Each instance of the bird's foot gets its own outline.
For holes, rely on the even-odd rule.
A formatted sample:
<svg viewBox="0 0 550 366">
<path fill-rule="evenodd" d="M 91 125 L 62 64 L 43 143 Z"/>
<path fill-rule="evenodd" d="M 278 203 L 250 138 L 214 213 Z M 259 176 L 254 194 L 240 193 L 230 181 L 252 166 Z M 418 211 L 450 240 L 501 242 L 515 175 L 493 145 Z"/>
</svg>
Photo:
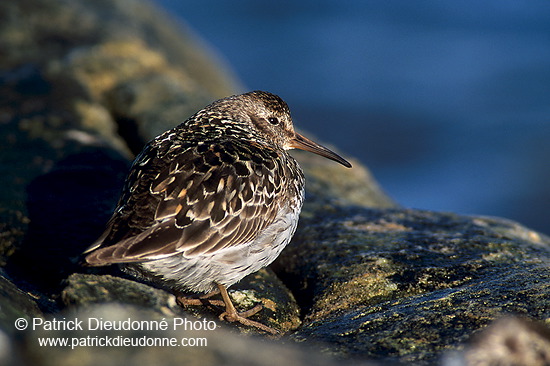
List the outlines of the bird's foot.
<svg viewBox="0 0 550 366">
<path fill-rule="evenodd" d="M 176 294 L 176 303 L 180 306 L 184 307 L 187 306 L 192 306 L 208 305 L 221 306 L 221 307 L 225 306 L 224 300 L 213 300 L 209 298 L 220 293 L 219 288 L 204 295 L 197 297 L 187 297 L 180 294 Z"/>
<path fill-rule="evenodd" d="M 229 296 L 226 288 L 222 285 L 218 285 L 218 287 L 222 296 L 226 309 L 219 317 L 220 320 L 224 320 L 230 322 L 238 322 L 243 325 L 248 326 L 254 327 L 261 330 L 274 335 L 279 335 L 280 332 L 272 328 L 258 322 L 249 319 L 247 318 L 259 312 L 264 307 L 261 305 L 257 305 L 253 308 L 243 312 L 239 313 L 236 310 Z"/>
<path fill-rule="evenodd" d="M 280 332 L 276 330 L 261 323 L 248 319 L 247 317 L 252 315 L 256 313 L 264 307 L 261 305 L 256 305 L 253 309 L 240 313 L 234 312 L 236 313 L 229 313 L 226 311 L 222 313 L 219 317 L 220 320 L 224 320 L 230 322 L 238 322 L 243 325 L 248 326 L 254 327 L 271 334 L 279 336 Z"/>
</svg>

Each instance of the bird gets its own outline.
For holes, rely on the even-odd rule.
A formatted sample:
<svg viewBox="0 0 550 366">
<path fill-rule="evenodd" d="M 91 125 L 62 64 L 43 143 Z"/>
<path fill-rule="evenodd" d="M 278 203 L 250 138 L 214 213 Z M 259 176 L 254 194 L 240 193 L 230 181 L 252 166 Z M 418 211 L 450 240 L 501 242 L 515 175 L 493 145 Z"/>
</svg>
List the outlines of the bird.
<svg viewBox="0 0 550 366">
<path fill-rule="evenodd" d="M 335 161 L 349 168 L 351 164 L 336 153 L 295 131 L 288 105 L 280 96 L 264 91 L 254 91 L 217 100 L 194 114 L 182 123 L 151 140 L 136 157 L 130 169 L 117 205 L 103 233 L 84 253 L 84 264 L 88 266 L 103 266 L 118 264 L 122 270 L 138 279 L 155 284 L 174 293 L 180 305 L 198 305 L 197 300 L 186 298 L 183 293 L 202 293 L 204 299 L 219 292 L 223 300 L 216 303 L 226 308 L 219 318 L 229 322 L 236 322 L 274 334 L 278 331 L 248 318 L 262 309 L 261 305 L 238 314 L 226 289 L 246 276 L 267 266 L 275 260 L 294 235 L 305 194 L 305 180 L 303 172 L 295 159 L 287 151 L 291 149 L 303 149 Z"/>
</svg>

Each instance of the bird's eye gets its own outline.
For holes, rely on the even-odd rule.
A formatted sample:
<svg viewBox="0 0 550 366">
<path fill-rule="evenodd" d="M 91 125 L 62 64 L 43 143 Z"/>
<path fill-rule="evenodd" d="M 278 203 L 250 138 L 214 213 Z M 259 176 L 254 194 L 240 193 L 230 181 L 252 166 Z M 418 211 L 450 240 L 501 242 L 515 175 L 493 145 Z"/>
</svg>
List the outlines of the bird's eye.
<svg viewBox="0 0 550 366">
<path fill-rule="evenodd" d="M 278 125 L 279 123 L 279 119 L 275 117 L 269 117 L 268 119 L 269 123 L 271 123 L 273 125 Z"/>
</svg>

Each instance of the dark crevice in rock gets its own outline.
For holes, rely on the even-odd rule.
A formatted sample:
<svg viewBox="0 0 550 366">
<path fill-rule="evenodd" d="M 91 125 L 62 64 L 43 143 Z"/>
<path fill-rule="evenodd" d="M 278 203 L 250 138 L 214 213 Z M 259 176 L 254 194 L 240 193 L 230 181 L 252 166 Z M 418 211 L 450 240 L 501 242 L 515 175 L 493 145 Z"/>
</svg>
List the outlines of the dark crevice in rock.
<svg viewBox="0 0 550 366">
<path fill-rule="evenodd" d="M 140 134 L 139 131 L 139 125 L 137 121 L 133 118 L 126 117 L 122 116 L 114 116 L 115 121 L 118 127 L 117 131 L 122 140 L 124 141 L 131 152 L 135 155 L 139 154 L 143 147 L 146 142 Z"/>
<path fill-rule="evenodd" d="M 308 286 L 308 280 L 285 271 L 275 262 L 270 267 L 285 286 L 287 287 L 294 297 L 300 310 L 300 319 L 303 321 L 306 314 L 310 312 L 314 303 L 314 297 L 313 286 Z"/>
<path fill-rule="evenodd" d="M 79 259 L 82 252 L 101 234 L 114 206 L 124 179 L 123 173 L 128 169 L 127 161 L 122 156 L 99 149 L 91 148 L 80 153 L 71 155 L 57 163 L 50 172 L 37 177 L 27 187 L 27 206 L 29 218 L 29 226 L 21 247 L 10 259 L 6 268 L 10 274 L 34 284 L 46 292 L 58 291 L 59 282 L 71 273 L 81 270 Z"/>
</svg>

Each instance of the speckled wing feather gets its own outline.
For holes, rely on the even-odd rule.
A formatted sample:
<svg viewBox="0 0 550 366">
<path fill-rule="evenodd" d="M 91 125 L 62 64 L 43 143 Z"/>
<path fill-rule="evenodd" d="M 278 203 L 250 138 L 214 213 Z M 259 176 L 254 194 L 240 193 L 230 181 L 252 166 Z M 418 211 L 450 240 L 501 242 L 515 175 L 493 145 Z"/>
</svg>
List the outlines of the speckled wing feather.
<svg viewBox="0 0 550 366">
<path fill-rule="evenodd" d="M 288 163 L 287 159 L 281 159 L 277 151 L 266 145 L 249 141 L 243 145 L 237 140 L 196 143 L 183 142 L 157 146 L 157 152 L 148 146 L 135 162 L 117 209 L 112 217 L 104 234 L 87 252 L 93 251 L 85 258 L 90 265 L 104 265 L 112 263 L 133 262 L 160 258 L 182 252 L 188 257 L 209 253 L 229 247 L 251 242 L 255 236 L 274 221 L 280 209 L 280 203 L 274 199 L 284 189 L 280 177 L 284 176 Z"/>
</svg>

